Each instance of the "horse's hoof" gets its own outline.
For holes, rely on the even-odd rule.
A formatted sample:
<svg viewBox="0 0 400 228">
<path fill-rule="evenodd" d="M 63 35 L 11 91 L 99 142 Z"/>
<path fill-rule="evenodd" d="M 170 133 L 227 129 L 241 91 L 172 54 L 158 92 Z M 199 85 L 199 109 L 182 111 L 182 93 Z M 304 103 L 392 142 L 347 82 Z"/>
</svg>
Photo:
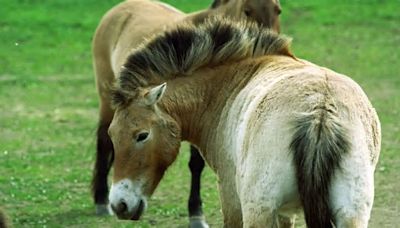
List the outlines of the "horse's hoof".
<svg viewBox="0 0 400 228">
<path fill-rule="evenodd" d="M 96 204 L 96 215 L 101 216 L 111 215 L 113 214 L 108 204 Z"/>
<path fill-rule="evenodd" d="M 204 217 L 202 216 L 197 216 L 195 217 L 190 217 L 190 221 L 189 228 L 209 228 L 209 226 L 206 222 Z"/>
</svg>

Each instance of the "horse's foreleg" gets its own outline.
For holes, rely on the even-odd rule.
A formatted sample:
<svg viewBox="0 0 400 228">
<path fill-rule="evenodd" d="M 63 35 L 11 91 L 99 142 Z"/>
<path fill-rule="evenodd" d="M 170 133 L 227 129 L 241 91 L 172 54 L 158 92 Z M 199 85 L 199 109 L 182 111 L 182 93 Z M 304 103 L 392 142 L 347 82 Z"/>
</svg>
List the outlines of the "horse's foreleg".
<svg viewBox="0 0 400 228">
<path fill-rule="evenodd" d="M 97 147 L 96 160 L 93 172 L 92 187 L 92 192 L 96 206 L 96 214 L 101 215 L 109 214 L 108 203 L 108 186 L 107 179 L 110 168 L 111 168 L 114 156 L 113 147 L 111 140 L 107 132 L 109 125 L 109 123 L 99 125 L 97 132 Z"/>
<path fill-rule="evenodd" d="M 97 131 L 97 139 L 96 158 L 92 180 L 92 193 L 96 207 L 96 214 L 101 215 L 110 214 L 111 210 L 108 207 L 108 190 L 107 177 L 113 162 L 114 156 L 113 144 L 108 134 L 108 128 L 113 118 L 114 112 L 111 106 L 111 93 L 110 89 L 115 81 L 115 75 L 112 69 L 111 62 L 112 53 L 110 53 L 109 47 L 116 45 L 111 38 L 113 34 L 112 29 L 109 27 L 114 23 L 110 23 L 110 18 L 107 19 L 103 18 L 99 25 L 93 38 L 93 52 L 94 68 L 99 101 L 99 123 Z"/>
<path fill-rule="evenodd" d="M 204 161 L 199 152 L 195 147 L 191 145 L 191 149 L 190 150 L 191 154 L 189 163 L 189 167 L 191 172 L 191 187 L 190 194 L 188 202 L 188 206 L 190 222 L 190 227 L 208 227 L 208 226 L 203 215 L 202 206 L 202 202 L 200 194 L 200 188 L 201 174 L 203 169 L 205 165 Z"/>
</svg>

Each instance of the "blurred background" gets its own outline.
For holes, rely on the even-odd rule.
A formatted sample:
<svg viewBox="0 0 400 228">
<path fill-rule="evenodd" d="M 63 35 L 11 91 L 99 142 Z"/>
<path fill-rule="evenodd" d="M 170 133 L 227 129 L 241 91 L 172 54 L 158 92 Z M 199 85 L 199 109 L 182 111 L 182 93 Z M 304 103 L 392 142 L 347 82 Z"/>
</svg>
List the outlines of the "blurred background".
<svg viewBox="0 0 400 228">
<path fill-rule="evenodd" d="M 113 217 L 95 217 L 89 184 L 91 179 L 95 152 L 95 132 L 97 121 L 97 98 L 91 60 L 91 39 L 98 23 L 105 12 L 120 1 L 116 0 L 6 0 L 1 2 L 0 15 L 0 204 L 6 211 L 15 227 L 133 227 L 187 227 L 187 198 L 189 194 L 188 145 L 184 144 L 179 158 L 169 170 L 149 203 L 149 208 L 142 221 L 136 223 L 120 221 Z M 400 123 L 400 0 L 304 0 L 300 1 L 282 0 L 281 32 L 293 38 L 293 48 L 295 55 L 349 76 L 360 84 L 377 110 L 381 120 L 383 137 L 381 156 L 375 174 L 375 198 L 370 227 L 397 227 L 400 222 Z M 212 227 L 222 227 L 222 221 L 215 177 L 208 167 L 202 178 L 202 194 L 206 219 Z M 203 9 L 211 5 L 211 0 L 164 0 L 185 12 Z"/>
</svg>

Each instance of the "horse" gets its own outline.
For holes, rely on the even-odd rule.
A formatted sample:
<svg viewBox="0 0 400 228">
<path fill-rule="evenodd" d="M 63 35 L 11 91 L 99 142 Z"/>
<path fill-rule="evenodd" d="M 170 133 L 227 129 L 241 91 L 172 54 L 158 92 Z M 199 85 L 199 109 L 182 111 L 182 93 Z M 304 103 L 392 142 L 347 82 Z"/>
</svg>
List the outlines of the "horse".
<svg viewBox="0 0 400 228">
<path fill-rule="evenodd" d="M 92 182 L 92 193 L 96 207 L 96 213 L 100 215 L 109 213 L 107 196 L 108 190 L 107 177 L 113 162 L 113 146 L 107 133 L 108 128 L 114 113 L 111 107 L 110 94 L 110 88 L 119 72 L 122 65 L 132 49 L 138 46 L 150 36 L 182 21 L 192 21 L 198 23 L 210 16 L 221 14 L 234 18 L 249 19 L 279 32 L 279 15 L 282 11 L 278 0 L 215 0 L 210 9 L 204 10 L 187 15 L 167 4 L 155 1 L 139 0 L 132 0 L 120 3 L 105 14 L 97 28 L 92 42 L 93 62 L 99 99 L 99 122 L 97 130 L 97 150 Z M 189 166 L 192 176 L 191 191 L 188 204 L 189 215 L 193 221 L 203 217 L 200 194 L 200 177 L 205 163 L 195 147 L 191 147 L 191 155 Z"/>
<path fill-rule="evenodd" d="M 361 87 L 349 77 L 296 57 L 290 50 L 290 38 L 277 34 L 252 23 L 234 21 L 217 17 L 198 24 L 183 24 L 155 36 L 144 44 L 132 51 L 123 66 L 112 93 L 112 102 L 115 112 L 108 131 L 114 147 L 115 156 L 109 201 L 112 209 L 119 219 L 139 219 L 148 206 L 147 200 L 153 193 L 168 167 L 172 164 L 178 155 L 180 142 L 185 140 L 198 147 L 204 159 L 218 177 L 220 199 L 225 227 L 294 227 L 294 223 L 281 223 L 280 215 L 291 218 L 302 210 L 308 227 L 367 227 L 374 199 L 374 171 L 379 157 L 381 141 L 380 121 L 376 112 Z"/>
<path fill-rule="evenodd" d="M 0 206 L 0 226 L 1 228 L 5 228 L 9 227 L 9 223 L 7 217 L 4 212 L 4 211 Z"/>
</svg>

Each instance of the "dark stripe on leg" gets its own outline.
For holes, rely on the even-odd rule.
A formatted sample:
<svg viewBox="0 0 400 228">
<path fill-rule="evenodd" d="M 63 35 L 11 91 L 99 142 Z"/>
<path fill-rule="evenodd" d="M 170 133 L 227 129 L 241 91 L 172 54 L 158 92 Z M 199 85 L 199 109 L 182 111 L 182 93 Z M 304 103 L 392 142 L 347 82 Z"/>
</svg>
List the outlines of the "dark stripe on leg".
<svg viewBox="0 0 400 228">
<path fill-rule="evenodd" d="M 195 216 L 201 216 L 203 215 L 202 206 L 202 202 L 200 194 L 200 189 L 201 185 L 200 184 L 202 171 L 205 165 L 204 161 L 199 152 L 194 146 L 191 146 L 191 155 L 189 165 L 192 177 L 191 182 L 191 187 L 189 200 L 188 204 L 189 214 L 190 217 Z"/>
<path fill-rule="evenodd" d="M 114 155 L 113 146 L 110 138 L 107 132 L 109 124 L 102 124 L 98 126 L 97 137 L 97 150 L 95 166 L 93 171 L 92 188 L 92 193 L 96 204 L 108 204 L 108 189 L 107 178 L 108 174 L 113 162 Z"/>
</svg>

